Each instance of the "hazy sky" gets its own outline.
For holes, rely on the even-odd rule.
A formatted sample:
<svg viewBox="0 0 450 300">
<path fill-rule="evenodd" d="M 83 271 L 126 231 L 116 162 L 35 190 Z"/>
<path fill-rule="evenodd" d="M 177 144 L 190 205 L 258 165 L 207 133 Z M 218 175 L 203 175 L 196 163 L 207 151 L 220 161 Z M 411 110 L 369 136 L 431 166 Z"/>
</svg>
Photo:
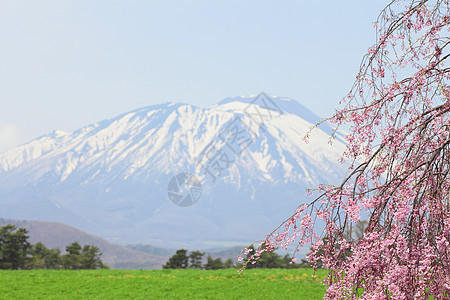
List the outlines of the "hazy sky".
<svg viewBox="0 0 450 300">
<path fill-rule="evenodd" d="M 141 107 L 169 101 L 187 103 L 205 107 L 214 104 L 227 97 L 254 94 L 261 92 L 294 98 L 323 117 L 332 113 L 338 102 L 348 91 L 353 82 L 363 55 L 376 39 L 372 24 L 387 1 L 383 0 L 266 1 L 228 0 L 155 1 L 111 0 L 29 0 L 0 0 L 0 151 L 56 129 L 71 131 L 86 125 Z"/>
</svg>

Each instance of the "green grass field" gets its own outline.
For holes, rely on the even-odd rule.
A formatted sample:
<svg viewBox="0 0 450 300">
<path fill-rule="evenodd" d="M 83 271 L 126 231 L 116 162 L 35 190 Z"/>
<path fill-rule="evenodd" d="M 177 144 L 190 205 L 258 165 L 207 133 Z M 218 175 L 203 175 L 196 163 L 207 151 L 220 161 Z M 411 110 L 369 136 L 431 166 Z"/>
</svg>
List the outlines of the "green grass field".
<svg viewBox="0 0 450 300">
<path fill-rule="evenodd" d="M 58 270 L 38 270 L 0 271 L 0 299 L 323 299 L 325 288 L 322 284 L 326 271 L 320 270 L 316 272 L 311 269 L 259 269 L 247 270 L 240 276 L 235 269 L 209 271 L 188 269 L 188 270 L 87 270 L 78 271 Z"/>
</svg>

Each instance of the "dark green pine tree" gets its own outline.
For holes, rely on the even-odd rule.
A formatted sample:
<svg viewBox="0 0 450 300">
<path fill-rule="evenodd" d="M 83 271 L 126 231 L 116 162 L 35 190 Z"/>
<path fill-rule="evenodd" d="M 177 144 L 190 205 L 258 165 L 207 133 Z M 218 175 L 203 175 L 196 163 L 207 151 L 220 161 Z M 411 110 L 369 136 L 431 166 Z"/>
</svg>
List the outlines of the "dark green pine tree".
<svg viewBox="0 0 450 300">
<path fill-rule="evenodd" d="M 164 266 L 163 264 L 163 269 L 186 269 L 188 266 L 188 261 L 189 257 L 187 255 L 187 250 L 185 249 L 180 249 L 176 251 L 176 252 L 173 256 L 169 258 L 169 259 Z"/>
<path fill-rule="evenodd" d="M 66 245 L 66 250 L 67 254 L 65 254 L 62 258 L 63 267 L 66 269 L 70 269 L 75 270 L 81 269 L 81 252 L 82 248 L 80 244 L 77 242 L 73 242 L 73 243 L 67 246 Z"/>
<path fill-rule="evenodd" d="M 10 224 L 0 228 L 0 269 L 23 269 L 26 267 L 28 259 L 28 252 L 31 246 L 28 240 L 29 236 L 27 235 L 28 231 L 26 229 L 22 228 L 17 229 L 17 227 Z"/>
<path fill-rule="evenodd" d="M 212 270 L 223 269 L 224 267 L 224 265 L 221 259 L 222 258 L 213 259 L 209 254 L 207 257 L 207 261 L 204 267 L 207 270 Z"/>
<path fill-rule="evenodd" d="M 97 246 L 85 245 L 82 250 L 80 259 L 80 263 L 81 269 L 92 269 L 107 268 L 107 266 L 103 264 L 100 257 L 102 254 Z"/>
<path fill-rule="evenodd" d="M 61 251 L 58 249 L 49 249 L 41 242 L 39 242 L 32 246 L 30 251 L 31 257 L 29 264 L 29 268 L 34 269 L 61 269 Z"/>
<path fill-rule="evenodd" d="M 204 252 L 198 251 L 193 251 L 189 254 L 190 262 L 189 268 L 203 269 L 202 263 L 202 259 L 205 254 Z"/>
<path fill-rule="evenodd" d="M 63 267 L 66 269 L 78 270 L 79 269 L 88 269 L 109 268 L 101 261 L 100 257 L 102 254 L 97 246 L 85 245 L 82 247 L 78 242 L 74 242 L 66 247 L 66 252 L 68 253 L 64 255 L 62 259 Z"/>
</svg>

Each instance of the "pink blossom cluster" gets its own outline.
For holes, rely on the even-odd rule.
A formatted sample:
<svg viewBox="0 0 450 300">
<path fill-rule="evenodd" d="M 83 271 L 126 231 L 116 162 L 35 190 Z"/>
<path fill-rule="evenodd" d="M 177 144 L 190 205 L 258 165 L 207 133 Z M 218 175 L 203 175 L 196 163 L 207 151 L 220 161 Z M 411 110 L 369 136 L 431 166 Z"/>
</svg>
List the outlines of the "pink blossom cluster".
<svg viewBox="0 0 450 300">
<path fill-rule="evenodd" d="M 278 246 L 286 249 L 291 245 L 298 247 L 311 245 L 308 258 L 312 266 L 328 268 L 326 299 L 445 299 L 450 299 L 450 63 L 450 6 L 447 0 L 394 0 L 383 10 L 374 26 L 377 33 L 377 41 L 364 58 L 352 90 L 341 103 L 342 107 L 329 120 L 337 126 L 350 126 L 344 160 L 351 162 L 349 173 L 339 186 L 321 185 L 317 189 L 319 196 L 308 205 L 303 205 L 265 240 L 252 256 L 251 261 L 257 260 L 262 251 L 270 251 Z M 314 226 L 317 219 L 323 220 L 326 228 L 321 236 L 315 233 Z M 370 216 L 363 233 L 357 236 L 355 229 L 361 224 L 363 215 Z"/>
</svg>

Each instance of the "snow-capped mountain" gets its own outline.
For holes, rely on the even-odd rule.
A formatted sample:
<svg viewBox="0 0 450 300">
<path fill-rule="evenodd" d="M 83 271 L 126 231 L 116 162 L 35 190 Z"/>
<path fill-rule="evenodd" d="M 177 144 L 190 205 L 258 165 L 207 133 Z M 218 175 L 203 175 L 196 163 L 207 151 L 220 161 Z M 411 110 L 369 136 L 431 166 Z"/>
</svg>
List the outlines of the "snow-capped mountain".
<svg viewBox="0 0 450 300">
<path fill-rule="evenodd" d="M 307 201 L 306 188 L 314 188 L 320 183 L 336 183 L 347 170 L 338 162 L 345 146 L 339 136 L 330 146 L 328 137 L 332 129 L 326 124 L 312 133 L 308 144 L 301 139 L 320 118 L 293 99 L 262 95 L 256 96 L 228 98 L 214 106 L 203 108 L 181 103 L 166 103 L 138 109 L 121 115 L 115 118 L 90 125 L 73 132 L 56 131 L 0 154 L 0 217 L 64 222 L 116 242 L 129 243 L 146 243 L 162 246 L 176 247 L 183 246 L 191 249 L 238 244 L 261 239 L 290 214 L 299 205 Z M 183 182 L 183 176 L 189 176 L 192 180 Z M 192 201 L 187 204 L 185 194 Z"/>
</svg>

